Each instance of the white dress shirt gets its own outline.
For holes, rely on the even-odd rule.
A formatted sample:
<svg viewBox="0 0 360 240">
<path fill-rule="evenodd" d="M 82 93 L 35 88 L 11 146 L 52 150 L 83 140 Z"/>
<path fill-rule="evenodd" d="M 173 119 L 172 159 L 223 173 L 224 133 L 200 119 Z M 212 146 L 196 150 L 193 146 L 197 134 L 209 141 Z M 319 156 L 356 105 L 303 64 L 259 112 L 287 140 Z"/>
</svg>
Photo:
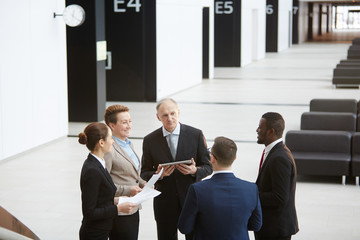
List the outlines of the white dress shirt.
<svg viewBox="0 0 360 240">
<path fill-rule="evenodd" d="M 106 169 L 105 166 L 105 161 L 97 156 L 90 152 L 90 154 L 96 158 L 100 163 L 103 167 L 105 169 Z"/>
<path fill-rule="evenodd" d="M 265 151 L 262 165 L 261 168 L 264 165 L 266 158 L 268 154 L 275 145 L 280 142 L 284 140 L 281 138 L 280 138 L 276 140 L 270 144 L 265 147 Z"/>
</svg>

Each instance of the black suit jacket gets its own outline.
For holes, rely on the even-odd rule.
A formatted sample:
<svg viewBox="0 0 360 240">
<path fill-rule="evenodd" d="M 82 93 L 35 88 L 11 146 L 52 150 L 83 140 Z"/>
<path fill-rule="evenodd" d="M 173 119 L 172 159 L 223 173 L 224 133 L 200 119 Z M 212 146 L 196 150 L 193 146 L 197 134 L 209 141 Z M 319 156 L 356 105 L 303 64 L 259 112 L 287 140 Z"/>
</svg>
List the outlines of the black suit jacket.
<svg viewBox="0 0 360 240">
<path fill-rule="evenodd" d="M 195 176 L 189 175 L 184 175 L 176 169 L 174 171 L 170 176 L 165 177 L 156 183 L 155 188 L 162 193 L 154 199 L 154 211 L 156 220 L 160 220 L 170 218 L 177 218 L 180 213 L 174 213 L 173 209 L 177 209 L 176 205 L 183 205 L 189 186 L 193 183 L 200 180 L 213 172 L 209 160 L 209 155 L 207 151 L 205 140 L 201 130 L 182 124 L 181 125 L 175 161 L 185 160 L 193 158 L 198 168 Z M 148 181 L 155 172 L 159 164 L 174 161 L 167 143 L 166 139 L 163 135 L 162 128 L 159 128 L 145 137 L 143 143 L 143 150 L 141 176 L 144 180 Z"/>
<path fill-rule="evenodd" d="M 116 190 L 116 188 L 109 174 L 95 157 L 89 154 L 82 167 L 80 183 L 81 189 L 83 220 L 82 225 L 88 228 L 109 231 L 112 229 L 112 220 L 118 213 L 116 204 L 114 206 L 114 197 Z"/>
<path fill-rule="evenodd" d="M 256 183 L 258 186 L 263 216 L 263 225 L 261 229 L 257 234 L 258 236 L 271 237 L 289 236 L 298 232 L 298 224 L 295 206 L 296 173 L 296 168 L 294 159 L 289 149 L 281 142 L 273 147 L 266 158 L 264 163 L 259 173 Z"/>
</svg>

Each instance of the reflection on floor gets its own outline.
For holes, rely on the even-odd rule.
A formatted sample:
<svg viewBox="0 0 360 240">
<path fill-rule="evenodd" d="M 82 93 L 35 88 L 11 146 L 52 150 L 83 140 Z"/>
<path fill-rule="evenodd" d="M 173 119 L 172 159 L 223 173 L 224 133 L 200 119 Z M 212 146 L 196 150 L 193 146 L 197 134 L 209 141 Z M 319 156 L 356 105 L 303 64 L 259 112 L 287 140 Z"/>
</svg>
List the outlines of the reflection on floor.
<svg viewBox="0 0 360 240">
<path fill-rule="evenodd" d="M 360 98 L 360 89 L 336 89 L 331 85 L 332 70 L 341 59 L 345 58 L 349 44 L 331 44 L 309 43 L 295 46 L 280 53 L 267 54 L 266 58 L 239 69 L 235 68 L 216 68 L 215 79 L 202 81 L 203 83 L 187 90 L 171 96 L 180 103 L 180 121 L 202 129 L 210 147 L 215 136 L 223 135 L 236 140 L 239 149 L 237 159 L 234 165 L 234 172 L 238 177 L 255 182 L 260 157 L 263 147 L 256 143 L 256 129 L 261 115 L 268 111 L 278 111 L 284 116 L 286 123 L 286 131 L 299 128 L 301 114 L 309 109 L 309 101 L 314 98 Z M 67 239 L 77 239 L 82 216 L 79 183 L 79 173 L 87 152 L 85 147 L 77 143 L 77 139 L 73 137 L 66 137 L 0 163 L 0 205 L 21 220 L 42 239 L 60 240 Z M 360 239 L 359 217 L 360 213 L 360 188 L 354 185 L 354 178 L 349 178 L 346 186 L 341 186 L 341 177 L 319 177 L 299 176 L 296 197 L 300 231 L 293 239 L 298 240 L 320 239 L 333 240 L 343 239 L 350 240 Z M 127 102 L 122 104 L 129 106 L 133 122 L 132 139 L 138 154 L 142 155 L 142 138 L 151 131 L 159 127 L 160 123 L 155 116 L 155 103 L 139 103 Z M 139 240 L 156 240 L 156 227 L 152 210 L 152 201 L 142 204 Z M 85 128 L 85 123 L 70 123 L 69 135 L 76 135 Z M 181 234 L 180 239 L 185 239 Z"/>
<path fill-rule="evenodd" d="M 317 42 L 328 43 L 328 42 L 335 43 L 351 43 L 351 41 L 355 38 L 360 38 L 360 29 L 333 29 L 331 32 L 322 34 L 322 35 L 314 37 L 315 38 L 311 41 L 313 42 Z"/>
</svg>

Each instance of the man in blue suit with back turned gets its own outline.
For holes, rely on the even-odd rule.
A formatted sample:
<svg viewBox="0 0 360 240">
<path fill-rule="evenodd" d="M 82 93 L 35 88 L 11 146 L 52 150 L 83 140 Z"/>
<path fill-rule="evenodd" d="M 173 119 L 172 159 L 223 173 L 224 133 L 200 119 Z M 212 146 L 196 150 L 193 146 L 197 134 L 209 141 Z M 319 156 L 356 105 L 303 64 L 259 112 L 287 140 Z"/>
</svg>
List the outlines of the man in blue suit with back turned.
<svg viewBox="0 0 360 240">
<path fill-rule="evenodd" d="M 249 240 L 248 230 L 259 231 L 262 225 L 262 215 L 257 185 L 235 177 L 231 169 L 232 164 L 236 157 L 237 147 L 233 140 L 223 137 L 217 137 L 211 150 L 210 155 L 210 161 L 214 171 L 214 175 L 210 179 L 195 183 L 189 187 L 185 202 L 179 220 L 178 225 L 179 231 L 185 234 L 193 231 L 195 240 L 217 240 L 222 239 Z"/>
</svg>

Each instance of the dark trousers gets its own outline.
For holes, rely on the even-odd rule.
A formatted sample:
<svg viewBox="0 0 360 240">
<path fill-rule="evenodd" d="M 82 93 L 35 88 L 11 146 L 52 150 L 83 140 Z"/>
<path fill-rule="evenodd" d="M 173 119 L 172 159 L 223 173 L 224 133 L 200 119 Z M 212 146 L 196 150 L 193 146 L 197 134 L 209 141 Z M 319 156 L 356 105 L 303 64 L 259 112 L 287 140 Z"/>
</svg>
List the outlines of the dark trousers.
<svg viewBox="0 0 360 240">
<path fill-rule="evenodd" d="M 157 229 L 157 240 L 178 240 L 178 228 L 177 230 L 178 221 L 182 208 L 180 202 L 180 200 L 176 198 L 172 198 L 173 201 L 168 201 L 165 203 L 162 199 L 160 203 L 160 201 L 154 200 L 154 212 L 156 221 Z M 186 240 L 193 240 L 193 233 L 185 234 Z M 162 197 L 160 194 L 160 198 Z"/>
<path fill-rule="evenodd" d="M 82 225 L 79 232 L 79 239 L 82 240 L 107 240 L 109 235 L 109 233 L 108 231 L 98 230 L 99 229 L 88 228 Z"/>
<path fill-rule="evenodd" d="M 124 215 L 115 217 L 113 221 L 113 226 L 111 232 L 110 230 L 109 239 L 112 240 L 136 240 L 138 239 L 139 225 L 139 211 L 137 211 L 137 212 L 131 215 Z"/>
<path fill-rule="evenodd" d="M 177 225 L 178 219 L 174 219 L 176 218 L 172 219 L 169 219 L 169 221 L 162 223 L 158 221 L 157 222 L 157 228 L 158 240 L 178 240 L 178 234 Z M 193 240 L 193 234 L 191 233 L 185 235 L 186 239 L 187 240 Z"/>
<path fill-rule="evenodd" d="M 290 236 L 282 237 L 258 237 L 260 236 L 256 233 L 254 234 L 255 236 L 255 240 L 291 240 L 291 234 Z"/>
</svg>

